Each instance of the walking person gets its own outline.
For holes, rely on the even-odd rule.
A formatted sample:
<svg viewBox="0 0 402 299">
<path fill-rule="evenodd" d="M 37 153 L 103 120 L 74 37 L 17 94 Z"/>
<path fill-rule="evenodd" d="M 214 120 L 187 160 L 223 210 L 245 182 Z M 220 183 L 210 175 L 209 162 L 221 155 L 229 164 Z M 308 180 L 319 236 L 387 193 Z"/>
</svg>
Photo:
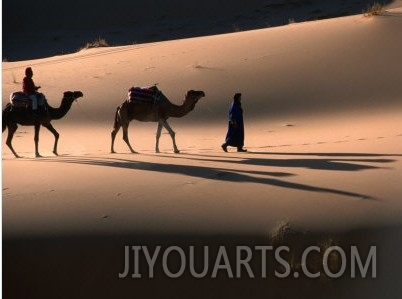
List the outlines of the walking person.
<svg viewBox="0 0 402 299">
<path fill-rule="evenodd" d="M 234 96 L 233 101 L 230 105 L 229 112 L 229 117 L 228 130 L 226 136 L 225 142 L 221 145 L 222 149 L 226 152 L 228 151 L 227 147 L 229 146 L 236 147 L 238 152 L 246 152 L 247 150 L 243 148 L 244 144 L 244 129 L 243 114 L 243 110 L 241 104 L 241 100 L 242 96 L 241 93 L 236 93 Z"/>
<path fill-rule="evenodd" d="M 32 80 L 33 74 L 33 72 L 31 67 L 27 67 L 25 70 L 25 76 L 23 79 L 23 84 L 22 88 L 24 93 L 31 99 L 32 103 L 32 109 L 35 115 L 36 114 L 37 114 L 38 105 L 37 90 L 41 87 L 35 85 L 33 79 Z"/>
</svg>

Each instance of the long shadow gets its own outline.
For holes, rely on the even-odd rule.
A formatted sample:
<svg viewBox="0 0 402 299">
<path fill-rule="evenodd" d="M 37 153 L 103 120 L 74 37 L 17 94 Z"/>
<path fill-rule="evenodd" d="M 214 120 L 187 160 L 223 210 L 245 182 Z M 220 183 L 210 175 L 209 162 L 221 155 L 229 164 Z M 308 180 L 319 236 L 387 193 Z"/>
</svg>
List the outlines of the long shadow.
<svg viewBox="0 0 402 299">
<path fill-rule="evenodd" d="M 372 169 L 379 169 L 380 167 L 369 165 L 353 163 L 348 162 L 359 162 L 382 163 L 387 163 L 394 162 L 394 160 L 363 160 L 355 160 L 351 159 L 347 160 L 341 160 L 319 159 L 263 159 L 249 158 L 251 159 L 246 159 L 239 163 L 251 165 L 258 165 L 278 167 L 294 167 L 312 169 L 321 170 L 344 171 L 358 171 Z"/>
<path fill-rule="evenodd" d="M 376 166 L 363 164 L 358 164 L 358 162 L 369 163 L 391 163 L 396 161 L 392 159 L 379 159 L 367 158 L 370 157 L 398 157 L 402 155 L 398 154 L 386 154 L 364 153 L 294 153 L 272 152 L 258 152 L 252 154 L 267 155 L 296 156 L 294 155 L 306 156 L 331 157 L 324 159 L 267 159 L 249 158 L 242 162 L 243 163 L 254 165 L 260 165 L 280 167 L 298 167 L 310 169 L 341 171 L 357 171 L 384 168 Z M 354 158 L 345 158 L 347 157 L 356 157 Z"/>
<path fill-rule="evenodd" d="M 239 160 L 233 163 L 252 165 L 261 166 L 282 167 L 305 168 L 310 169 L 340 171 L 356 171 L 374 169 L 379 169 L 384 167 L 372 166 L 374 165 L 359 164 L 356 162 L 373 163 L 388 163 L 395 162 L 395 160 L 389 159 L 349 159 L 341 158 L 319 159 L 273 159 L 249 157 L 245 155 L 240 156 L 227 156 L 230 158 Z M 206 155 L 196 155 L 196 157 L 187 154 L 185 159 L 204 161 L 227 163 L 229 159 L 222 159 L 222 156 L 215 156 L 212 158 L 207 159 L 198 157 L 198 156 L 211 157 Z M 347 154 L 326 154 L 316 153 L 306 154 L 298 153 L 294 154 L 290 153 L 284 153 L 283 155 L 303 155 L 325 156 L 325 155 L 337 157 L 347 156 Z M 370 155 L 376 156 L 376 154 L 352 154 L 352 156 L 363 155 L 369 156 Z M 253 154 L 262 154 L 266 155 L 270 153 L 250 153 Z M 281 153 L 273 153 L 273 155 L 282 155 Z M 181 154 L 176 158 L 183 158 Z"/>
<path fill-rule="evenodd" d="M 180 174 L 188 176 L 212 180 L 218 180 L 230 182 L 262 184 L 291 189 L 316 192 L 328 193 L 363 199 L 373 199 L 370 195 L 363 194 L 341 190 L 285 181 L 273 178 L 271 176 L 281 177 L 292 176 L 292 174 L 282 172 L 278 173 L 273 172 L 236 170 L 224 168 L 188 165 L 168 164 L 148 162 L 125 159 L 87 159 L 80 157 L 72 157 L 64 160 L 44 159 L 39 161 L 44 161 L 59 162 L 86 165 L 131 169 L 164 173 Z M 261 161 L 257 163 L 263 163 Z M 260 177 L 254 176 L 259 175 Z"/>
<path fill-rule="evenodd" d="M 336 157 L 402 157 L 402 154 L 394 154 L 372 153 L 348 153 L 334 152 L 336 153 L 318 152 L 306 153 L 300 152 L 249 152 L 253 154 L 270 155 L 285 155 L 283 156 L 289 155 L 294 156 L 298 155 L 303 156 L 317 156 Z"/>
</svg>

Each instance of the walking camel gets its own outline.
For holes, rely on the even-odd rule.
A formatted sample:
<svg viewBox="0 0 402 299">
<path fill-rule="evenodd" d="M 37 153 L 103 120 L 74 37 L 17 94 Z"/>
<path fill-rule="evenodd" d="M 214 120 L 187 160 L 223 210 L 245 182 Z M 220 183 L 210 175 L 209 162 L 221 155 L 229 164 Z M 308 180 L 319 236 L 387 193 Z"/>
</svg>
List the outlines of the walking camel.
<svg viewBox="0 0 402 299">
<path fill-rule="evenodd" d="M 54 128 L 51 123 L 52 120 L 60 119 L 65 116 L 70 109 L 74 100 L 84 96 L 81 91 L 66 91 L 63 96 L 60 107 L 56 108 L 51 107 L 46 101 L 45 106 L 45 112 L 38 115 L 34 115 L 30 107 L 15 107 L 10 103 L 7 104 L 2 113 L 2 131 L 4 132 L 7 127 L 8 129 L 8 134 L 6 143 L 16 158 L 20 158 L 13 148 L 12 143 L 13 136 L 17 129 L 19 124 L 23 126 L 35 126 L 35 133 L 34 137 L 35 147 L 35 157 L 41 157 L 38 150 L 39 136 L 40 127 L 41 125 L 48 129 L 55 137 L 53 152 L 56 156 L 58 155 L 57 148 L 59 133 Z"/>
<path fill-rule="evenodd" d="M 161 135 L 162 127 L 166 128 L 172 139 L 175 154 L 180 152 L 176 144 L 175 137 L 175 133 L 166 120 L 170 117 L 180 118 L 186 115 L 193 110 L 198 101 L 203 97 L 205 97 L 205 93 L 202 91 L 189 90 L 185 95 L 184 101 L 182 105 L 176 105 L 172 103 L 159 90 L 158 99 L 151 101 L 131 100 L 133 101 L 128 100 L 122 103 L 117 109 L 115 116 L 114 127 L 111 133 L 111 153 L 115 153 L 114 148 L 114 143 L 116 135 L 121 127 L 123 128 L 123 138 L 132 153 L 136 153 L 130 144 L 128 136 L 128 127 L 131 120 L 136 120 L 144 122 L 158 122 L 155 151 L 159 154 L 159 140 Z"/>
</svg>

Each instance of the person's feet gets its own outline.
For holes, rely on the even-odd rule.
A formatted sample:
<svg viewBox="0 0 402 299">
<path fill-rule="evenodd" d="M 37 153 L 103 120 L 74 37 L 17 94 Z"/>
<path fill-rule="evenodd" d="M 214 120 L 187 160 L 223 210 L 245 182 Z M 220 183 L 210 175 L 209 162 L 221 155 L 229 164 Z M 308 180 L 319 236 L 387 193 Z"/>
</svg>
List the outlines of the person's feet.
<svg viewBox="0 0 402 299">
<path fill-rule="evenodd" d="M 247 152 L 247 149 L 242 148 L 238 148 L 237 151 L 238 152 Z"/>
<path fill-rule="evenodd" d="M 222 148 L 224 152 L 227 152 L 227 146 L 225 143 L 221 145 Z"/>
</svg>

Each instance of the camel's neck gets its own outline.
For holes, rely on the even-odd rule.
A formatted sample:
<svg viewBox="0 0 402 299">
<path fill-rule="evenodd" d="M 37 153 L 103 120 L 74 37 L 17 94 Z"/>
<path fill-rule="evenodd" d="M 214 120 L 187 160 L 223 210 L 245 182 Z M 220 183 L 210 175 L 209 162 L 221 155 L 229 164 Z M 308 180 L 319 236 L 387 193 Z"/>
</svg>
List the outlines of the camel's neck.
<svg viewBox="0 0 402 299">
<path fill-rule="evenodd" d="M 181 105 L 176 105 L 172 104 L 169 108 L 169 109 L 168 113 L 170 117 L 174 117 L 178 118 L 182 117 L 186 115 L 193 110 L 195 106 L 195 102 L 185 100 L 183 104 Z"/>
<path fill-rule="evenodd" d="M 50 115 L 52 119 L 60 119 L 65 116 L 70 109 L 74 100 L 73 98 L 63 98 L 61 104 L 59 108 L 54 108 L 50 106 L 48 106 L 49 114 Z"/>
</svg>

